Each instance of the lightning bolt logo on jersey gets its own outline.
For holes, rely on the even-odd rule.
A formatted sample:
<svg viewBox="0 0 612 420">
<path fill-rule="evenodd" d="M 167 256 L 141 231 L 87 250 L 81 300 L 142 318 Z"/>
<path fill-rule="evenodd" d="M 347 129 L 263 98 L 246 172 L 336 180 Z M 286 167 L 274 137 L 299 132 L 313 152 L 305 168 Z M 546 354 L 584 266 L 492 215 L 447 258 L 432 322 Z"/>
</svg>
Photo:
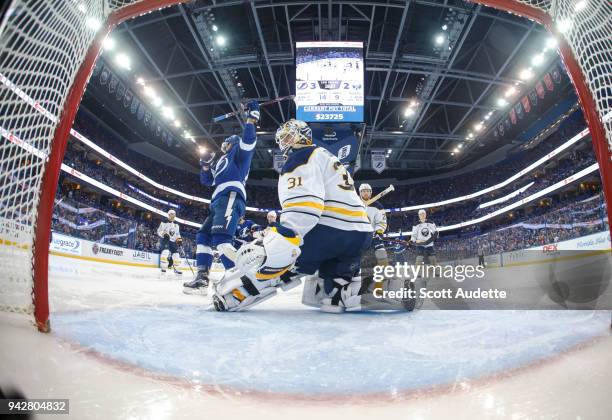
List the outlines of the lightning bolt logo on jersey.
<svg viewBox="0 0 612 420">
<path fill-rule="evenodd" d="M 212 196 L 212 202 L 220 195 L 235 191 L 246 201 L 246 192 L 244 186 L 248 178 L 251 162 L 254 154 L 256 142 L 256 136 L 254 124 L 247 124 L 242 138 L 236 136 L 232 136 L 228 139 L 233 145 L 229 152 L 217 161 L 213 168 L 201 171 L 201 180 L 202 184 L 216 187 Z"/>
</svg>

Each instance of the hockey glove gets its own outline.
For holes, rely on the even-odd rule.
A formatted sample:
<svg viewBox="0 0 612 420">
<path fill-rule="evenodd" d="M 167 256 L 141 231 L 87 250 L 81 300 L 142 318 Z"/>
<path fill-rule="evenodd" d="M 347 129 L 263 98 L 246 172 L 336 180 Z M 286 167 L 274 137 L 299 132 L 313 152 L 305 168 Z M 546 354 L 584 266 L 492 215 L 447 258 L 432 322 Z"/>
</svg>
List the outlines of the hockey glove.
<svg viewBox="0 0 612 420">
<path fill-rule="evenodd" d="M 259 104 L 256 100 L 252 100 L 247 103 L 246 108 L 246 115 L 247 119 L 255 120 L 252 122 L 256 123 L 259 121 L 260 117 L 260 109 Z"/>
<path fill-rule="evenodd" d="M 176 240 L 176 244 L 180 246 L 181 246 L 183 241 L 181 237 L 178 237 Z"/>
<path fill-rule="evenodd" d="M 170 238 L 169 234 L 164 234 L 163 238 L 166 240 L 169 240 Z"/>
<path fill-rule="evenodd" d="M 211 153 L 205 153 L 200 159 L 200 165 L 204 170 L 208 170 L 212 164 L 213 161 L 215 157 L 215 153 L 213 152 Z"/>
</svg>

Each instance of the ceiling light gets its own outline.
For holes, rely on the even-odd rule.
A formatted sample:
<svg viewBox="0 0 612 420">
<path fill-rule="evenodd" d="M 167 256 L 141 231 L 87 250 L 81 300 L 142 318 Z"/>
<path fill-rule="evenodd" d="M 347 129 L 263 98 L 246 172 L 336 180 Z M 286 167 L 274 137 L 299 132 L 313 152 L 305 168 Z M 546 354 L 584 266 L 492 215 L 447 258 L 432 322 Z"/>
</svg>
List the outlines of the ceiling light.
<svg viewBox="0 0 612 420">
<path fill-rule="evenodd" d="M 154 106 L 158 107 L 162 105 L 162 99 L 156 96 L 152 98 L 152 102 Z"/>
<path fill-rule="evenodd" d="M 406 108 L 404 112 L 404 116 L 407 117 L 409 117 L 415 114 L 415 113 L 414 109 L 410 108 Z"/>
<path fill-rule="evenodd" d="M 200 155 L 202 155 L 206 153 L 207 149 L 205 147 L 201 146 L 200 146 L 198 150 L 199 150 Z"/>
<path fill-rule="evenodd" d="M 454 156 L 456 154 L 453 152 L 452 151 L 451 156 Z"/>
<path fill-rule="evenodd" d="M 212 29 L 214 32 L 218 31 L 218 29 L 217 25 L 213 25 L 212 28 Z"/>
<path fill-rule="evenodd" d="M 474 127 L 475 130 L 477 131 L 481 131 L 483 128 L 484 127 L 482 123 L 477 123 Z"/>
<path fill-rule="evenodd" d="M 137 84 L 144 86 L 145 84 L 144 79 L 142 77 L 138 77 L 137 80 Z"/>
<path fill-rule="evenodd" d="M 116 44 L 114 39 L 110 37 L 107 37 L 103 42 L 103 48 L 110 51 L 110 50 L 114 49 L 114 48 Z"/>
<path fill-rule="evenodd" d="M 165 106 L 163 107 L 162 108 L 162 114 L 165 118 L 170 119 L 174 119 L 174 113 L 172 109 L 169 107 Z"/>
<path fill-rule="evenodd" d="M 446 31 L 448 29 L 448 25 L 444 24 L 442 27 L 442 30 Z"/>
<path fill-rule="evenodd" d="M 485 115 L 484 119 L 487 120 L 491 117 L 487 114 L 488 115 Z"/>
<path fill-rule="evenodd" d="M 388 149 L 387 152 L 389 154 L 393 153 L 392 152 L 392 149 Z"/>
<path fill-rule="evenodd" d="M 459 144 L 458 147 L 460 150 L 463 146 L 463 144 Z"/>
<path fill-rule="evenodd" d="M 574 5 L 574 9 L 577 13 L 578 12 L 582 10 L 586 7 L 588 2 L 585 0 L 580 0 Z"/>
<path fill-rule="evenodd" d="M 435 44 L 438 45 L 438 46 L 443 44 L 444 43 L 446 38 L 445 37 L 443 34 L 438 34 L 435 38 Z"/>
<path fill-rule="evenodd" d="M 145 86 L 143 90 L 145 95 L 151 98 L 155 97 L 155 92 L 151 87 L 147 86 Z"/>
<path fill-rule="evenodd" d="M 503 98 L 499 98 L 497 101 L 497 105 L 500 107 L 504 107 L 509 103 Z"/>
<path fill-rule="evenodd" d="M 226 40 L 224 36 L 220 35 L 216 37 L 216 41 L 217 45 L 222 46 L 224 46 L 226 42 Z"/>
<path fill-rule="evenodd" d="M 527 80 L 534 76 L 531 69 L 532 68 L 522 69 L 519 75 L 520 79 L 523 80 Z"/>
<path fill-rule="evenodd" d="M 564 33 L 570 30 L 572 26 L 572 20 L 569 18 L 563 18 L 557 22 L 557 29 L 558 29 L 560 33 Z"/>
<path fill-rule="evenodd" d="M 513 86 L 512 86 L 505 92 L 505 96 L 508 97 L 509 97 L 515 94 L 516 92 L 516 88 Z"/>
<path fill-rule="evenodd" d="M 94 31 L 97 31 L 101 26 L 101 24 L 99 20 L 93 17 L 89 17 L 88 19 L 87 17 L 86 24 L 87 26 Z"/>
<path fill-rule="evenodd" d="M 80 3 L 77 7 L 77 9 L 83 13 L 86 13 L 87 9 L 85 5 L 82 3 Z"/>
<path fill-rule="evenodd" d="M 118 53 L 115 58 L 115 62 L 121 67 L 125 69 L 130 69 L 130 60 L 128 56 L 126 54 L 122 53 Z"/>
<path fill-rule="evenodd" d="M 556 48 L 557 44 L 557 40 L 553 37 L 549 37 L 546 41 L 545 46 L 550 49 Z"/>
<path fill-rule="evenodd" d="M 534 56 L 531 61 L 532 65 L 537 66 L 541 65 L 544 61 L 544 57 L 542 54 L 538 54 Z"/>
<path fill-rule="evenodd" d="M 410 103 L 410 107 L 416 107 L 418 104 L 419 103 L 415 100 L 412 100 Z"/>
<path fill-rule="evenodd" d="M 459 149 L 457 148 L 455 148 L 454 151 L 454 153 L 459 153 Z"/>
<path fill-rule="evenodd" d="M 173 122 L 173 125 L 178 128 L 182 127 L 181 126 L 181 122 L 179 120 L 175 119 Z"/>
</svg>

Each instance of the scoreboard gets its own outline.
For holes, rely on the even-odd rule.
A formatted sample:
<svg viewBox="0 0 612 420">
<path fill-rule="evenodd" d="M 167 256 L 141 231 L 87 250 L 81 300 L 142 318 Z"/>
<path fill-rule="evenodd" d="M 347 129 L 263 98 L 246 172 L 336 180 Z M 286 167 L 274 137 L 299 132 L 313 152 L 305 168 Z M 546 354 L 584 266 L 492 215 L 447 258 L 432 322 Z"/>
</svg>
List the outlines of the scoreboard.
<svg viewBox="0 0 612 420">
<path fill-rule="evenodd" d="M 296 42 L 296 91 L 295 98 L 297 118 L 308 122 L 363 122 L 364 115 L 364 75 L 363 42 Z"/>
</svg>

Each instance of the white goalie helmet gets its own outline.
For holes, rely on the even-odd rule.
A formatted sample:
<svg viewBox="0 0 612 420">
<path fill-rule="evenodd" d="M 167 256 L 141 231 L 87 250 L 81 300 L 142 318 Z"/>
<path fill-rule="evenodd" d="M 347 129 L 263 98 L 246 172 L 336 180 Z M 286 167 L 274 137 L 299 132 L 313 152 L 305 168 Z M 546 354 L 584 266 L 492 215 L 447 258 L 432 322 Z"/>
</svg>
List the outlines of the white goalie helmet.
<svg viewBox="0 0 612 420">
<path fill-rule="evenodd" d="M 243 246 L 237 251 L 235 263 L 238 268 L 245 272 L 256 272 L 256 278 L 263 280 L 278 277 L 291 268 L 300 254 L 299 244 L 300 240 L 299 236 L 290 229 L 280 226 L 271 228 L 264 237 Z"/>
<path fill-rule="evenodd" d="M 277 130 L 275 136 L 276 142 L 279 146 L 280 150 L 285 153 L 292 147 L 299 145 L 304 146 L 312 145 L 312 131 L 306 122 L 294 119 L 290 119 L 281 125 Z"/>
</svg>

